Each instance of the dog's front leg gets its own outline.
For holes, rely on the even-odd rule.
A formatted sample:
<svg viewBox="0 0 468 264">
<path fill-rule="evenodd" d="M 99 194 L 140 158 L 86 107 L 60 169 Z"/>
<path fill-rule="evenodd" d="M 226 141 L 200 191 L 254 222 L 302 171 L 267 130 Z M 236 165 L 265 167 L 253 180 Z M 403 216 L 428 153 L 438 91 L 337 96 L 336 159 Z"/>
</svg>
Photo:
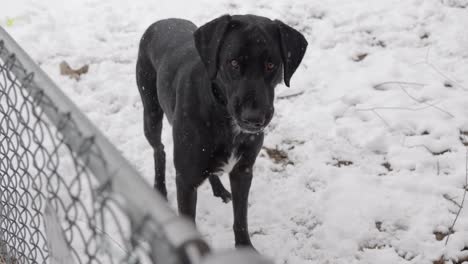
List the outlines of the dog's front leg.
<svg viewBox="0 0 468 264">
<path fill-rule="evenodd" d="M 224 187 L 221 181 L 220 180 L 218 175 L 212 174 L 209 177 L 209 181 L 213 191 L 213 193 L 215 197 L 219 197 L 222 199 L 224 203 L 229 203 L 232 199 L 232 197 L 230 193 Z"/>
<path fill-rule="evenodd" d="M 249 247 L 254 248 L 250 240 L 248 229 L 248 200 L 249 192 L 253 175 L 252 174 L 252 166 L 238 164 L 240 165 L 236 166 L 230 174 L 230 178 L 232 197 L 234 217 L 234 223 L 233 228 L 235 236 L 235 247 Z"/>
<path fill-rule="evenodd" d="M 187 179 L 183 179 L 188 175 L 183 175 L 177 171 L 176 180 L 177 194 L 177 198 L 179 214 L 189 217 L 195 223 L 196 214 L 197 194 L 197 185 L 187 183 Z"/>
</svg>

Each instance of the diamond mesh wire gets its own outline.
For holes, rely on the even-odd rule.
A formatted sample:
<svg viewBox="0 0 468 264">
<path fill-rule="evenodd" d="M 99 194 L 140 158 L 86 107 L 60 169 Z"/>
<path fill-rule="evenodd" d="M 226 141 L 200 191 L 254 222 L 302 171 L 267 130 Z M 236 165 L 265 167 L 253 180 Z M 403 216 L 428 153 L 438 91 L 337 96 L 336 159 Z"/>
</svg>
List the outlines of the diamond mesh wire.
<svg viewBox="0 0 468 264">
<path fill-rule="evenodd" d="M 92 137 L 85 138 L 69 113 L 61 113 L 50 99 L 41 91 L 32 93 L 28 88 L 35 76 L 26 71 L 0 40 L 0 264 L 51 263 L 178 263 L 178 253 L 165 238 L 158 225 L 150 217 L 143 218 L 143 222 L 135 223 L 126 211 L 125 201 L 113 192 L 111 180 L 103 184 L 96 180 L 88 165 L 91 160 L 102 162 L 105 168 L 106 163 Z M 74 151 L 66 143 L 67 134 L 62 130 L 66 127 L 75 129 L 82 142 L 79 151 Z M 45 107 L 57 112 L 61 117 L 57 125 L 53 125 L 44 112 Z M 58 218 L 58 223 L 54 223 L 45 213 L 46 207 L 51 207 L 52 215 Z M 48 237 L 48 230 L 58 230 L 62 237 Z M 12 73 L 13 69 L 23 71 L 25 78 L 18 78 Z"/>
</svg>

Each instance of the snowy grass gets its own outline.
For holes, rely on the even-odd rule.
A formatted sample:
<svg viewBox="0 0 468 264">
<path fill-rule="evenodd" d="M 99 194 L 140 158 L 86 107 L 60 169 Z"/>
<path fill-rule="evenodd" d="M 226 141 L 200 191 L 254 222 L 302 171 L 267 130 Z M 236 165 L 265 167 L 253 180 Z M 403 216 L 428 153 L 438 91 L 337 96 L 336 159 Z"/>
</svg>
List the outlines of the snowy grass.
<svg viewBox="0 0 468 264">
<path fill-rule="evenodd" d="M 5 27 L 140 171 L 151 184 L 153 180 L 152 152 L 143 135 L 142 126 L 142 107 L 135 83 L 134 71 L 138 41 L 146 26 L 159 19 L 169 17 L 184 17 L 200 24 L 224 13 L 252 13 L 280 19 L 302 31 L 310 43 L 305 59 L 292 80 L 292 87 L 288 89 L 282 85 L 277 90 L 276 112 L 254 171 L 254 180 L 251 192 L 249 218 L 253 242 L 260 251 L 282 263 L 441 263 L 446 259 L 460 264 L 468 252 L 468 210 L 458 210 L 464 196 L 466 139 L 468 128 L 468 17 L 465 0 L 408 0 L 356 1 L 332 0 L 318 1 L 298 0 L 293 2 L 284 0 L 234 1 L 230 0 L 193 2 L 148 0 L 131 3 L 123 0 L 105 1 L 68 1 L 66 5 L 57 0 L 51 0 L 43 3 L 31 0 L 10 2 L 0 10 L 0 24 Z M 212 196 L 209 186 L 205 185 L 199 190 L 198 226 L 214 248 L 231 248 L 233 243 L 231 207 Z M 169 125 L 165 123 L 163 138 L 166 145 L 169 201 L 175 209 L 174 170 L 172 164 L 172 143 Z M 78 81 L 59 75 L 59 65 L 65 59 L 74 68 L 90 63 L 89 72 Z M 453 228 L 453 233 L 445 246 L 446 236 Z M 457 214 L 459 219 L 451 229 Z"/>
</svg>

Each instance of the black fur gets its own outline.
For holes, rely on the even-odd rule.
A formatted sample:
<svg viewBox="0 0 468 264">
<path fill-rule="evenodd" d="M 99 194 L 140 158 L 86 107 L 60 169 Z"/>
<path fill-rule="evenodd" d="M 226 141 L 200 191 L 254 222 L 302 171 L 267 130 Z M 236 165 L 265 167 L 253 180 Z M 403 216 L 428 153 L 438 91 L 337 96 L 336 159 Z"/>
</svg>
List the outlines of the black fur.
<svg viewBox="0 0 468 264">
<path fill-rule="evenodd" d="M 247 216 L 248 196 L 252 178 L 252 169 L 263 142 L 263 130 L 269 123 L 273 115 L 274 88 L 281 80 L 284 73 L 284 82 L 289 86 L 290 79 L 302 60 L 308 43 L 302 34 L 280 21 L 252 15 L 224 15 L 198 28 L 190 21 L 178 19 L 169 19 L 156 22 L 148 28 L 141 39 L 136 70 L 137 82 L 144 108 L 144 129 L 145 135 L 154 150 L 155 174 L 155 186 L 166 198 L 167 194 L 165 183 L 165 153 L 161 138 L 162 122 L 164 113 L 173 127 L 174 159 L 179 213 L 189 217 L 195 221 L 197 196 L 197 187 L 208 178 L 215 196 L 221 197 L 225 203 L 233 199 L 235 246 L 252 246 L 248 233 Z M 232 195 L 224 188 L 218 177 L 221 168 L 231 156 L 239 159 L 229 173 Z"/>
</svg>

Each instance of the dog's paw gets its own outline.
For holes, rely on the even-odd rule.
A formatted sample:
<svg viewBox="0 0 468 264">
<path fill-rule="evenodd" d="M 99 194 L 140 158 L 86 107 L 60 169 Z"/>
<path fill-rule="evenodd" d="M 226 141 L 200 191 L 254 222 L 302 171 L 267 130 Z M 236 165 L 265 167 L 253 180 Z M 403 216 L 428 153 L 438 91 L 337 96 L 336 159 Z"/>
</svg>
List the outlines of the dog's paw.
<svg viewBox="0 0 468 264">
<path fill-rule="evenodd" d="M 229 203 L 232 199 L 231 194 L 228 192 L 223 196 L 220 198 L 222 199 L 224 203 Z"/>
<path fill-rule="evenodd" d="M 221 192 L 214 193 L 215 198 L 216 197 L 220 197 L 224 203 L 229 203 L 232 199 L 232 197 L 230 192 L 224 189 L 225 190 L 219 191 Z"/>
<path fill-rule="evenodd" d="M 256 253 L 259 253 L 259 251 L 253 246 L 251 242 L 250 242 L 246 244 L 240 244 L 236 243 L 235 246 L 236 249 L 239 249 L 250 250 Z"/>
</svg>

